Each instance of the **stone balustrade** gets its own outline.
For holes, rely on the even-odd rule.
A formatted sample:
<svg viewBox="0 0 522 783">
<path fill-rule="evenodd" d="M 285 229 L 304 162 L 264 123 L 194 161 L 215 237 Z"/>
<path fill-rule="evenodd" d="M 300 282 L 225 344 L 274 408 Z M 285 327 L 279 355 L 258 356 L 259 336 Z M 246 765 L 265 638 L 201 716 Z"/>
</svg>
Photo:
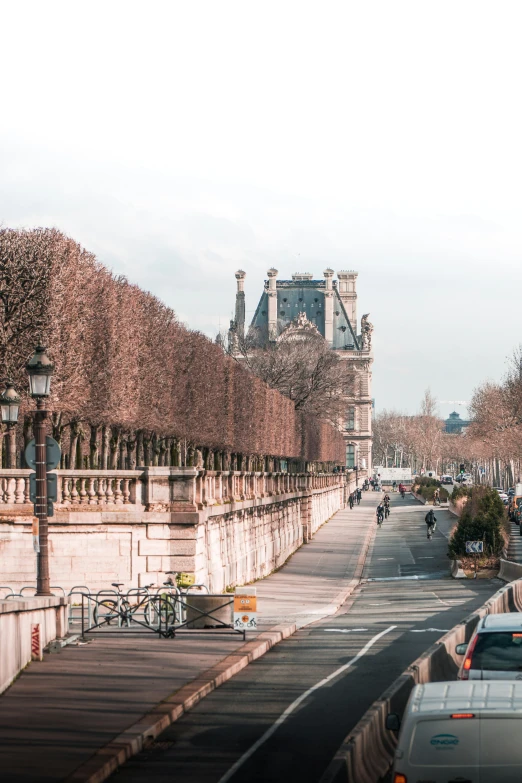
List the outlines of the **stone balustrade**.
<svg viewBox="0 0 522 783">
<path fill-rule="evenodd" d="M 262 577 L 281 565 L 300 545 L 310 540 L 319 526 L 346 504 L 347 494 L 355 487 L 355 473 L 337 474 L 299 474 L 201 470 L 196 468 L 146 467 L 132 471 L 58 470 L 58 499 L 49 523 L 51 582 L 67 589 L 79 584 L 95 589 L 106 588 L 112 581 L 121 581 L 130 587 L 153 583 L 161 585 L 168 570 L 194 573 L 198 582 L 207 583 L 213 592 Z M 33 507 L 29 500 L 29 470 L 1 470 L 0 478 L 0 583 L 14 589 L 33 584 L 35 563 L 31 533 Z M 366 476 L 359 471 L 360 482 Z"/>
</svg>

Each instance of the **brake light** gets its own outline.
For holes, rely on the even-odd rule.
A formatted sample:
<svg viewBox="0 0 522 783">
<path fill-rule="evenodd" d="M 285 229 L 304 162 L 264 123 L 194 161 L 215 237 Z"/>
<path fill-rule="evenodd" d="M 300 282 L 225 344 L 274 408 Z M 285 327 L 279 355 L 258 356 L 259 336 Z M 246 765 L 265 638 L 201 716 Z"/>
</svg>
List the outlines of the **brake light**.
<svg viewBox="0 0 522 783">
<path fill-rule="evenodd" d="M 407 783 L 407 779 L 406 776 L 400 773 L 395 773 L 393 783 Z"/>
<path fill-rule="evenodd" d="M 476 714 L 470 713 L 456 713 L 449 716 L 453 719 L 463 719 L 474 718 Z"/>
<path fill-rule="evenodd" d="M 478 635 L 477 633 L 468 646 L 466 653 L 466 657 L 464 661 L 462 670 L 461 675 L 461 679 L 466 680 L 470 677 L 468 673 L 471 668 L 472 662 L 472 655 L 475 647 L 478 640 Z"/>
</svg>

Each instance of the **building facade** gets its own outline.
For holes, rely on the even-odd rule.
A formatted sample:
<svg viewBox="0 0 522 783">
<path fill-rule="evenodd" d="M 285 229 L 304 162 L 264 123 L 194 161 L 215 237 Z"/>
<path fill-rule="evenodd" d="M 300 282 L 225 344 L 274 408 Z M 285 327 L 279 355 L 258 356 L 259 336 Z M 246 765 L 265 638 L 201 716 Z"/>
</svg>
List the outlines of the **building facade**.
<svg viewBox="0 0 522 783">
<path fill-rule="evenodd" d="M 372 420 L 371 369 L 373 361 L 372 346 L 372 325 L 364 314 L 359 324 L 357 317 L 357 271 L 339 271 L 335 280 L 333 269 L 326 269 L 321 280 L 308 273 L 294 273 L 289 280 L 278 280 L 278 270 L 268 269 L 267 279 L 247 334 L 256 336 L 256 342 L 261 345 L 276 341 L 284 334 L 311 331 L 318 332 L 330 347 L 346 365 L 346 378 L 356 378 L 343 392 L 345 416 L 338 426 L 344 435 L 346 450 L 345 465 L 350 468 L 371 468 Z M 229 343 L 231 350 L 245 334 L 245 300 L 244 285 L 246 274 L 240 269 L 236 274 L 237 284 L 235 318 L 230 324 Z"/>
</svg>

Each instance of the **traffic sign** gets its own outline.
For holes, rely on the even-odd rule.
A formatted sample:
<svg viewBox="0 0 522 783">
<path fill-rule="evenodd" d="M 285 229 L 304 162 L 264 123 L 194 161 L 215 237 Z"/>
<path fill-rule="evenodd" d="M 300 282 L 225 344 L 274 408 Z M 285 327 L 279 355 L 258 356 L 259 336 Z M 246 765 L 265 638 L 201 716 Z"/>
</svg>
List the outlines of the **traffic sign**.
<svg viewBox="0 0 522 783">
<path fill-rule="evenodd" d="M 46 436 L 46 466 L 47 470 L 53 470 L 59 466 L 61 457 L 61 450 L 59 445 L 51 436 Z M 25 452 L 25 459 L 28 466 L 33 469 L 36 469 L 36 446 L 35 441 L 33 438 L 27 445 Z"/>
<path fill-rule="evenodd" d="M 58 498 L 57 489 L 57 473 L 47 473 L 47 500 L 56 502 Z M 36 504 L 36 473 L 31 473 L 29 477 L 30 481 L 30 501 Z"/>
<path fill-rule="evenodd" d="M 234 628 L 241 631 L 246 630 L 253 630 L 257 629 L 257 607 L 256 588 L 249 587 L 240 587 L 236 588 L 234 599 Z"/>
<path fill-rule="evenodd" d="M 466 554 L 479 554 L 483 553 L 483 547 L 484 541 L 466 541 Z"/>
</svg>

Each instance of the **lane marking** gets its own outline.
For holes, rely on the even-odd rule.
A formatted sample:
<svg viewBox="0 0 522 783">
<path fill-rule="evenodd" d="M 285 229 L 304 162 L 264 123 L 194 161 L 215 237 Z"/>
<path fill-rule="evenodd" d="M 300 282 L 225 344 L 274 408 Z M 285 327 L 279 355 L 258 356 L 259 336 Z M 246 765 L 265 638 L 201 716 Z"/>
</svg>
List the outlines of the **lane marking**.
<svg viewBox="0 0 522 783">
<path fill-rule="evenodd" d="M 302 694 L 282 713 L 272 725 L 234 764 L 219 780 L 218 783 L 227 783 L 240 768 L 275 732 L 285 721 L 290 714 L 312 693 L 325 685 L 350 667 L 364 656 L 378 640 L 396 628 L 396 625 L 392 625 L 375 636 L 362 648 L 356 656 L 328 676 L 317 683 Z"/>
<path fill-rule="evenodd" d="M 428 629 L 412 629 L 409 631 L 413 633 L 434 632 L 442 632 L 446 633 L 451 629 L 426 628 Z"/>
<path fill-rule="evenodd" d="M 366 628 L 355 628 L 353 629 L 324 629 L 325 632 L 332 632 L 345 633 L 360 632 L 364 632 L 370 630 Z"/>
</svg>

